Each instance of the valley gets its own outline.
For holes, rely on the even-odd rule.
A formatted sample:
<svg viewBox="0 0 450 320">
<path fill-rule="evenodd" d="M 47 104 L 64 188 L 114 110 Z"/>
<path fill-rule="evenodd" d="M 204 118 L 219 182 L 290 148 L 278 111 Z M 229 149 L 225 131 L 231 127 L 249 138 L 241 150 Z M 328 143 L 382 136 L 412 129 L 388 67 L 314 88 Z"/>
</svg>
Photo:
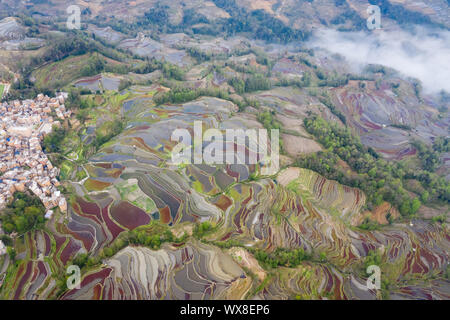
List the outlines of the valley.
<svg viewBox="0 0 450 320">
<path fill-rule="evenodd" d="M 39 147 L 58 172 L 54 183 L 66 206 L 51 206 L 52 216 L 20 233 L 5 226 L 30 210 L 20 199 L 38 204 L 26 190 L 13 191 L 0 214 L 0 240 L 6 249 L 0 256 L 0 299 L 36 300 L 306 300 L 376 299 L 450 300 L 450 229 L 449 95 L 445 90 L 429 91 L 422 81 L 383 64 L 356 65 L 343 55 L 313 45 L 316 30 L 324 28 L 355 33 L 366 26 L 366 0 L 324 1 L 320 0 L 248 1 L 197 0 L 179 1 L 75 1 L 82 9 L 80 31 L 66 28 L 66 3 L 60 0 L 15 2 L 6 0 L 0 4 L 0 93 L 4 108 L 57 97 L 65 116 L 54 116 L 53 128 L 39 135 Z M 378 0 L 386 21 L 381 32 L 395 32 L 407 28 L 405 20 L 448 33 L 448 2 L 438 0 L 429 2 Z M 224 159 L 231 154 L 232 161 L 218 164 L 203 162 L 173 163 L 172 156 L 179 142 L 172 139 L 175 130 L 183 130 L 193 138 L 187 150 L 208 149 L 222 137 L 214 155 L 222 148 Z M 279 138 L 255 149 L 250 134 L 242 139 L 227 139 L 226 131 L 257 132 L 279 130 Z M 272 153 L 279 149 L 279 167 L 276 172 L 266 173 L 260 150 Z M 374 265 L 381 269 L 381 288 L 367 289 L 368 267 Z M 80 289 L 68 286 L 67 266 L 75 265 L 81 270 Z M 203 133 L 214 128 L 217 140 L 198 138 L 198 123 Z"/>
</svg>

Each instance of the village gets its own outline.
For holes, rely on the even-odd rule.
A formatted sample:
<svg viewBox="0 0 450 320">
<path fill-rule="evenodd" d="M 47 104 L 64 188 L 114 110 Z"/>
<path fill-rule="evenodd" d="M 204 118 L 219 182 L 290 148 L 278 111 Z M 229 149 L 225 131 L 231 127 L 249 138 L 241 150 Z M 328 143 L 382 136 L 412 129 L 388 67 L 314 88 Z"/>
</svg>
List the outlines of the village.
<svg viewBox="0 0 450 320">
<path fill-rule="evenodd" d="M 58 168 L 54 167 L 42 149 L 41 144 L 44 137 L 52 131 L 53 126 L 60 126 L 61 124 L 56 118 L 63 120 L 71 116 L 71 111 L 67 111 L 64 104 L 67 94 L 59 93 L 54 99 L 40 94 L 33 100 L 6 102 L 0 105 L 0 210 L 4 209 L 12 199 L 15 192 L 23 192 L 28 190 L 40 199 L 45 207 L 46 211 L 45 218 L 50 219 L 53 214 L 53 209 L 57 207 L 64 213 L 67 209 L 67 203 L 62 193 L 58 190 L 59 182 L 57 178 L 59 172 Z"/>
</svg>

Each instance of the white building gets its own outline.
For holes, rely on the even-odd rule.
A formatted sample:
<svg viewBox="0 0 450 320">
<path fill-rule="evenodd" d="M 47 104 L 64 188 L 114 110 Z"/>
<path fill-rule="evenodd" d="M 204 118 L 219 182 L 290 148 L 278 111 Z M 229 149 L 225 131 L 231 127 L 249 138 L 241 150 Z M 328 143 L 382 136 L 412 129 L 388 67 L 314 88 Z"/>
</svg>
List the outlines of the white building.
<svg viewBox="0 0 450 320">
<path fill-rule="evenodd" d="M 6 247 L 2 241 L 0 239 L 0 256 L 6 254 L 7 252 Z"/>
<path fill-rule="evenodd" d="M 48 210 L 45 215 L 46 220 L 47 219 L 51 219 L 53 215 L 53 210 Z"/>
</svg>

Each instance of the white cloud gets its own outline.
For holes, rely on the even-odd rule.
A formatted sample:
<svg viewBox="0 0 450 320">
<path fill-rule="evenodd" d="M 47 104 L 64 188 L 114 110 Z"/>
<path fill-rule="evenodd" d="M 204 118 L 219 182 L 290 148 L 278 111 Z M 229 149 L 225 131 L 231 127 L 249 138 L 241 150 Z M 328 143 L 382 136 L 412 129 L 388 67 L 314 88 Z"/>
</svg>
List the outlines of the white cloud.
<svg viewBox="0 0 450 320">
<path fill-rule="evenodd" d="M 397 70 L 407 76 L 416 78 L 422 81 L 424 90 L 431 93 L 443 90 L 450 92 L 450 32 L 442 30 L 427 30 L 421 27 L 415 29 L 413 33 L 402 31 L 386 31 L 380 30 L 376 32 L 341 32 L 333 30 L 319 30 L 309 42 L 310 46 L 324 48 L 332 52 L 340 54 L 345 57 L 349 62 L 360 66 L 368 64 L 381 64 Z"/>
</svg>

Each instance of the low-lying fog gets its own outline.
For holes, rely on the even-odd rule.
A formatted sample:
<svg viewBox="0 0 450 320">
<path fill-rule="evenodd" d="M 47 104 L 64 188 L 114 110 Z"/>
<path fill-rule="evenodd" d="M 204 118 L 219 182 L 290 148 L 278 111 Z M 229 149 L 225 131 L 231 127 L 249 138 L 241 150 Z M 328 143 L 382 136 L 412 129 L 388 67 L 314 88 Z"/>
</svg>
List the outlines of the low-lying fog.
<svg viewBox="0 0 450 320">
<path fill-rule="evenodd" d="M 310 47 L 320 47 L 343 56 L 352 64 L 359 68 L 367 64 L 381 64 L 395 69 L 407 76 L 421 80 L 424 90 L 429 93 L 434 93 L 444 90 L 450 93 L 450 32 L 443 30 L 429 30 L 418 26 L 413 33 L 405 31 L 387 31 L 379 30 L 371 32 L 341 32 L 333 30 L 319 30 L 309 42 Z"/>
</svg>

